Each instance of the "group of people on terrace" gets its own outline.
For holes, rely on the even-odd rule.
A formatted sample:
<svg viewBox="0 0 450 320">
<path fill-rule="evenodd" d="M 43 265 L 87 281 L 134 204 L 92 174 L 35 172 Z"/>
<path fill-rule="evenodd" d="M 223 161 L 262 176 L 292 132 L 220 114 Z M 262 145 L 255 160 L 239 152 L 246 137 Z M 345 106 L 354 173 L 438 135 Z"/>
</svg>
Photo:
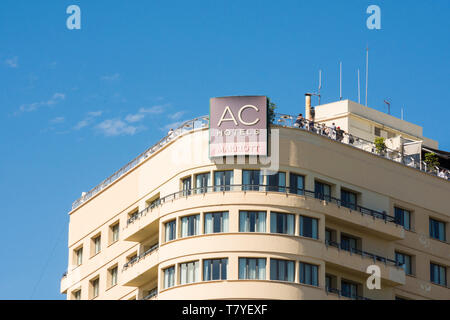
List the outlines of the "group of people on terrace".
<svg viewBox="0 0 450 320">
<path fill-rule="evenodd" d="M 299 128 L 308 130 L 318 134 L 327 136 L 334 140 L 350 144 L 354 144 L 354 137 L 350 134 L 348 134 L 338 126 L 335 125 L 335 123 L 332 123 L 331 127 L 328 127 L 323 124 L 315 124 L 314 120 L 309 120 L 303 117 L 301 113 L 297 117 L 294 126 Z"/>
<path fill-rule="evenodd" d="M 294 123 L 294 127 L 310 131 L 320 135 L 327 136 L 332 139 L 344 143 L 353 145 L 355 141 L 359 141 L 364 144 L 364 141 L 361 141 L 361 139 L 353 137 L 350 133 L 347 133 L 338 126 L 333 122 L 331 126 L 327 127 L 324 123 L 320 124 L 316 124 L 313 120 L 306 119 L 301 112 L 297 117 Z M 450 180 L 450 171 L 442 168 L 436 167 L 436 171 L 434 173 L 439 177 L 445 179 Z M 374 146 L 371 142 L 372 148 L 372 152 L 376 151 L 375 150 Z M 367 140 L 365 143 L 366 144 L 370 143 Z M 391 151 L 394 153 L 398 153 L 398 152 Z M 397 156 L 402 156 L 398 154 Z M 392 155 L 394 158 L 396 157 Z"/>
</svg>

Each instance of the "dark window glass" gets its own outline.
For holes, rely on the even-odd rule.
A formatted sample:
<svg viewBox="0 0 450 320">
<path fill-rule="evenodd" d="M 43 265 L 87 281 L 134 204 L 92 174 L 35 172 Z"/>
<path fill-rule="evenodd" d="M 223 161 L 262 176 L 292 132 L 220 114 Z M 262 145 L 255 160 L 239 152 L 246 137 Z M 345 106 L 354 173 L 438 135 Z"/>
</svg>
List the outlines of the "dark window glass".
<svg viewBox="0 0 450 320">
<path fill-rule="evenodd" d="M 444 286 L 448 285 L 447 284 L 446 273 L 446 267 L 442 266 L 432 263 L 430 263 L 430 282 Z"/>
<path fill-rule="evenodd" d="M 431 218 L 429 220 L 429 227 L 430 237 L 436 239 L 443 241 L 447 240 L 446 239 L 445 232 L 445 223 Z"/>
<path fill-rule="evenodd" d="M 204 281 L 215 280 L 226 280 L 227 278 L 227 268 L 228 260 L 229 259 L 226 258 L 222 259 L 214 259 L 204 260 L 203 273 L 203 279 Z"/>
<path fill-rule="evenodd" d="M 341 285 L 342 296 L 348 297 L 354 299 L 358 297 L 358 285 L 354 283 L 349 282 L 344 280 L 342 280 Z"/>
<path fill-rule="evenodd" d="M 357 239 L 349 236 L 343 235 L 341 235 L 341 249 L 348 251 L 352 251 L 352 252 L 357 250 Z"/>
<path fill-rule="evenodd" d="M 304 194 L 304 187 L 305 189 L 304 182 L 304 176 L 299 175 L 291 173 L 290 174 L 290 193 L 292 193 L 302 195 Z"/>
<path fill-rule="evenodd" d="M 300 216 L 300 236 L 318 239 L 318 219 L 310 218 L 311 217 Z"/>
<path fill-rule="evenodd" d="M 301 262 L 300 265 L 300 273 L 299 275 L 300 283 L 305 284 L 311 285 L 318 286 L 318 267 L 319 266 Z"/>
<path fill-rule="evenodd" d="M 259 170 L 243 170 L 242 173 L 242 190 L 251 190 L 258 191 L 260 187 L 261 184 L 262 186 L 262 178 L 261 171 Z"/>
<path fill-rule="evenodd" d="M 410 255 L 408 255 L 401 253 L 397 252 L 395 253 L 396 261 L 396 262 L 404 268 L 406 274 L 411 275 L 412 273 L 412 268 L 411 260 L 412 260 Z"/>
<path fill-rule="evenodd" d="M 231 190 L 231 186 L 233 183 L 233 171 L 229 170 L 230 171 L 218 171 L 214 172 L 214 191 L 227 191 Z"/>
<path fill-rule="evenodd" d="M 286 190 L 286 176 L 284 172 L 279 172 L 277 173 L 272 175 L 268 175 L 267 178 L 268 184 L 268 188 L 267 186 L 268 191 L 283 192 L 287 191 Z"/>
<path fill-rule="evenodd" d="M 315 181 L 315 197 L 322 200 L 331 201 L 331 186 L 320 182 Z"/>
<path fill-rule="evenodd" d="M 191 179 L 190 177 L 182 180 L 182 184 L 183 196 L 186 196 L 191 194 Z"/>
<path fill-rule="evenodd" d="M 350 192 L 345 190 L 341 190 L 341 205 L 348 208 L 353 209 L 351 210 L 356 210 L 357 202 L 357 197 L 356 193 Z"/>
<path fill-rule="evenodd" d="M 276 259 L 270 259 L 270 279 L 273 280 L 285 281 L 289 281 L 293 282 L 294 280 L 294 276 L 295 262 L 293 261 L 284 260 Z"/>
<path fill-rule="evenodd" d="M 277 213 L 271 212 L 270 217 L 271 221 L 269 222 L 271 223 L 270 227 L 271 233 L 278 233 L 294 235 L 294 223 L 295 217 L 293 214 Z"/>
<path fill-rule="evenodd" d="M 406 210 L 399 208 L 395 207 L 395 219 L 396 223 L 402 225 L 406 230 L 410 230 L 410 212 Z"/>
</svg>

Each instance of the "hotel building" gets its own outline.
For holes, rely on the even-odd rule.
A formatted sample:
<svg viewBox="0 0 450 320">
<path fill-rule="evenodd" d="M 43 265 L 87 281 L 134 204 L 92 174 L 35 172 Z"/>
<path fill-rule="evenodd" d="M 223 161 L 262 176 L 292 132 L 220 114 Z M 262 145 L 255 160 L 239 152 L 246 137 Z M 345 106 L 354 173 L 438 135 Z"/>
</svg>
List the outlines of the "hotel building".
<svg viewBox="0 0 450 320">
<path fill-rule="evenodd" d="M 450 181 L 445 170 L 449 168 L 449 154 L 438 149 L 438 142 L 423 136 L 422 127 L 348 100 L 312 107 L 307 93 L 304 115 L 307 121 L 295 124 L 296 116 L 277 114 L 271 122 L 269 136 L 277 135 L 278 160 L 276 174 L 265 174 L 262 164 L 252 162 L 249 157 L 231 163 L 210 157 L 209 115 L 188 121 L 73 203 L 70 218 L 68 241 L 68 270 L 61 279 L 61 292 L 69 299 L 310 299 L 450 299 L 449 281 L 450 255 Z M 369 266 L 378 266 L 381 288 L 370 290 L 366 284 Z M 435 152 L 441 167 L 431 166 L 423 161 L 427 152 Z M 386 147 L 378 150 L 374 143 L 375 137 L 384 137 Z"/>
</svg>

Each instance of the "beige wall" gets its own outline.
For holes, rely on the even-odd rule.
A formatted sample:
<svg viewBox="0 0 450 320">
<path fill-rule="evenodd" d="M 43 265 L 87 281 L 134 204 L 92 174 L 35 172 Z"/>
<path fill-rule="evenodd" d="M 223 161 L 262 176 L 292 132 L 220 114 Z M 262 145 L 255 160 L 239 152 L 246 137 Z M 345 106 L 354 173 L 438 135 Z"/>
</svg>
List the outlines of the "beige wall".
<svg viewBox="0 0 450 320">
<path fill-rule="evenodd" d="M 313 191 L 315 179 L 331 183 L 333 196 L 339 198 L 341 187 L 358 193 L 358 205 L 393 214 L 393 206 L 400 205 L 413 211 L 413 231 L 406 231 L 392 223 L 388 223 L 333 204 L 306 197 L 281 193 L 251 192 L 238 191 L 197 195 L 168 202 L 150 211 L 144 216 L 127 226 L 128 215 L 136 209 L 143 210 L 147 205 L 146 201 L 158 195 L 164 196 L 180 190 L 180 178 L 207 171 L 212 173 L 217 169 L 234 169 L 234 184 L 241 184 L 241 169 L 258 167 L 254 165 L 216 165 L 208 159 L 208 130 L 188 134 L 174 141 L 78 208 L 70 212 L 68 276 L 61 281 L 61 289 L 71 300 L 71 292 L 81 287 L 83 300 L 89 298 L 89 281 L 100 275 L 100 299 L 120 299 L 141 298 L 158 283 L 159 299 L 196 298 L 208 298 L 335 299 L 323 290 L 325 273 L 334 272 L 337 276 L 364 284 L 366 277 L 364 273 L 369 261 L 334 252 L 335 248 L 326 248 L 324 241 L 325 226 L 360 237 L 364 250 L 393 259 L 395 250 L 400 250 L 413 255 L 416 266 L 414 277 L 406 276 L 396 268 L 381 265 L 383 290 L 379 291 L 362 290 L 367 297 L 390 299 L 397 295 L 413 298 L 450 298 L 448 289 L 429 283 L 429 260 L 450 266 L 450 251 L 447 244 L 428 238 L 428 217 L 432 216 L 447 222 L 448 234 L 450 182 L 444 180 L 363 151 L 311 133 L 283 127 L 280 131 L 280 170 L 305 175 L 306 188 Z M 237 276 L 237 257 L 242 256 L 287 257 L 296 261 L 312 262 L 319 265 L 319 285 L 322 289 L 298 284 L 263 281 L 238 281 Z M 294 236 L 238 233 L 238 210 L 256 210 L 286 212 L 311 216 L 319 219 L 319 239 L 315 240 Z M 178 286 L 165 290 L 161 286 L 163 268 L 169 265 L 212 256 L 229 258 L 229 280 Z M 204 235 L 164 243 L 164 222 L 191 213 L 202 213 L 227 209 L 230 213 L 229 234 Z M 143 252 L 144 246 L 153 244 L 158 238 L 160 243 L 160 248 L 124 271 L 123 266 L 130 254 Z M 108 268 L 117 264 L 119 268 L 119 284 L 108 289 Z M 120 221 L 120 240 L 112 245 L 108 242 L 109 226 Z M 102 251 L 91 258 L 91 238 L 100 233 L 102 237 Z M 75 268 L 73 252 L 79 245 L 83 246 L 83 264 Z M 298 219 L 295 227 L 298 232 Z"/>
</svg>

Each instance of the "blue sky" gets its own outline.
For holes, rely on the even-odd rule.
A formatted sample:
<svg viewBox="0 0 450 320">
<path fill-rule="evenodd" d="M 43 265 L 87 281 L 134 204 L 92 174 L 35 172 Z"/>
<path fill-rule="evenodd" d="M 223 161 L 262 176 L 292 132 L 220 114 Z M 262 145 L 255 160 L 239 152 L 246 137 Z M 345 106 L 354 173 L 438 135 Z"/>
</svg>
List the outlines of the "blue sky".
<svg viewBox="0 0 450 320">
<path fill-rule="evenodd" d="M 260 0 L 158 1 L 74 1 L 43 1 L 1 0 L 0 5 L 0 138 L 2 153 L 0 160 L 0 211 L 2 215 L 0 281 L 0 299 L 64 299 L 59 293 L 60 277 L 67 267 L 68 212 L 73 201 L 162 137 L 175 123 L 208 113 L 209 97 L 232 95 L 267 95 L 278 104 L 278 112 L 294 114 L 304 110 L 304 92 L 316 90 L 319 69 L 323 70 L 322 103 L 339 99 L 339 61 L 343 62 L 343 97 L 357 101 L 357 69 L 361 68 L 361 79 L 365 77 L 365 46 L 370 46 L 369 106 L 386 112 L 383 99 L 390 98 L 392 114 L 399 117 L 401 107 L 405 108 L 405 119 L 424 127 L 424 136 L 438 140 L 442 149 L 450 150 L 449 124 L 450 28 L 450 1 L 264 1 Z M 68 30 L 66 8 L 73 3 L 81 7 L 81 30 Z M 374 3 L 381 8 L 381 30 L 368 30 L 366 8 Z"/>
</svg>

